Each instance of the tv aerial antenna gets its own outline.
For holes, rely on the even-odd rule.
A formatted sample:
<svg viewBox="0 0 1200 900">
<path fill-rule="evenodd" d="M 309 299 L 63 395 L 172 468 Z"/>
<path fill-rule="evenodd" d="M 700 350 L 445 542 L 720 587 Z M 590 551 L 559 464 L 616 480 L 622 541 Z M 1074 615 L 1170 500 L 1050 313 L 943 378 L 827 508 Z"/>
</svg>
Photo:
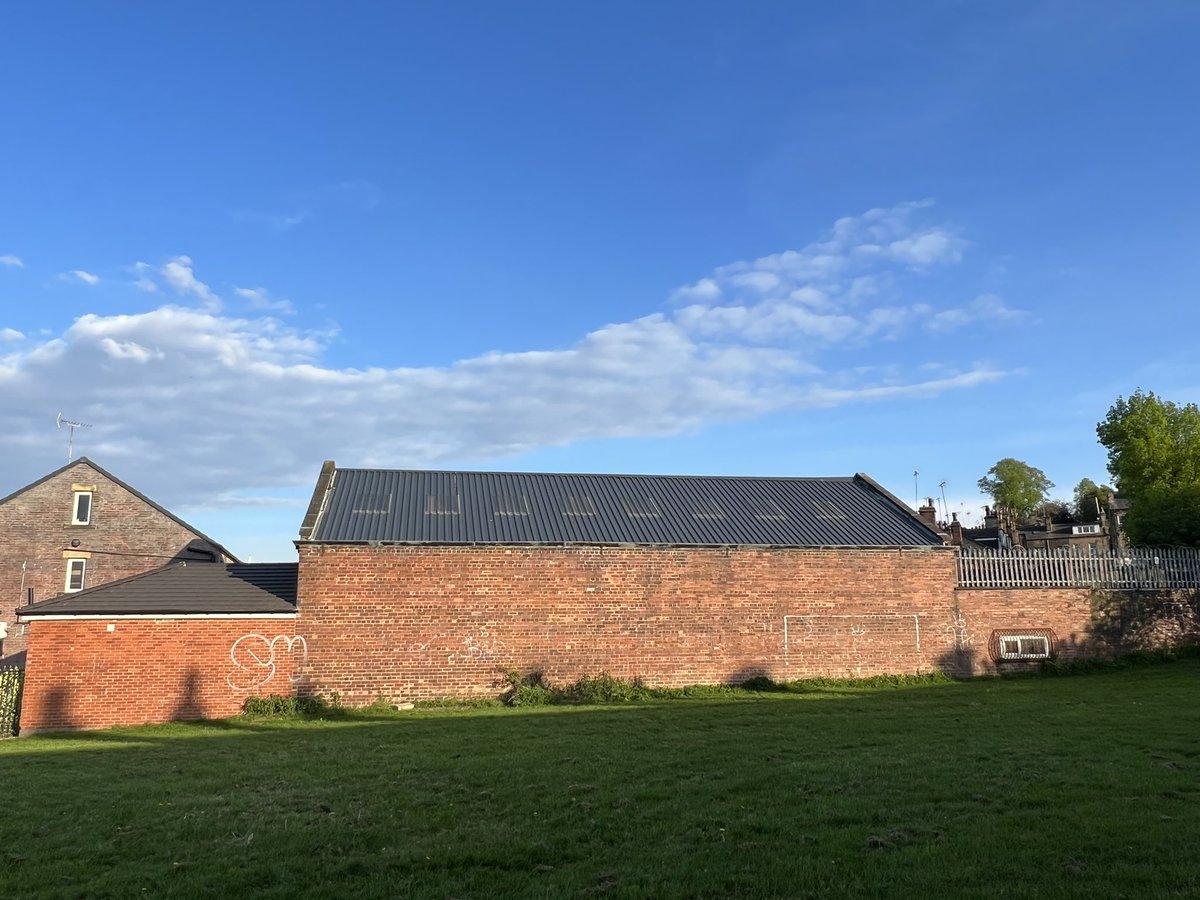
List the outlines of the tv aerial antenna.
<svg viewBox="0 0 1200 900">
<path fill-rule="evenodd" d="M 73 460 L 73 446 L 75 429 L 82 428 L 91 427 L 90 423 L 84 423 L 68 419 L 60 412 L 56 419 L 56 426 L 59 430 L 66 425 L 69 429 L 68 458 L 68 464 Z"/>
</svg>

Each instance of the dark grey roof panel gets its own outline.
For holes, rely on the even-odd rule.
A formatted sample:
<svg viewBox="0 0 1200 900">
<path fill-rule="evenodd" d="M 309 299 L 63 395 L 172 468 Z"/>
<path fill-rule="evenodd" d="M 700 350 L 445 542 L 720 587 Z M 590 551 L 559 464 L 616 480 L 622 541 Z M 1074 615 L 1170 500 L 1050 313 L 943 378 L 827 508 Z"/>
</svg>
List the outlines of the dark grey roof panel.
<svg viewBox="0 0 1200 900">
<path fill-rule="evenodd" d="M 295 613 L 298 568 L 296 563 L 228 564 L 204 562 L 178 563 L 76 593 L 62 595 L 18 610 L 19 616 L 31 618 L 48 615 L 106 615 L 214 613 Z"/>
<path fill-rule="evenodd" d="M 307 539 L 317 542 L 390 542 L 444 544 L 618 544 L 700 546 L 938 546 L 943 540 L 897 500 L 865 477 L 809 478 L 775 478 L 458 472 L 362 469 L 336 469 L 313 500 L 320 509 Z"/>
</svg>

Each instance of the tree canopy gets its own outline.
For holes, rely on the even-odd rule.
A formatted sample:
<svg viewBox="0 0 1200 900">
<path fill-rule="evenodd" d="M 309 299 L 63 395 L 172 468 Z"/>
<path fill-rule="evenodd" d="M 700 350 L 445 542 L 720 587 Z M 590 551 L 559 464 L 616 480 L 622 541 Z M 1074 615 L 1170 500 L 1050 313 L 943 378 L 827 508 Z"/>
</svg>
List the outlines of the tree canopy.
<svg viewBox="0 0 1200 900">
<path fill-rule="evenodd" d="M 1098 438 L 1108 451 L 1108 467 L 1119 493 L 1130 501 L 1130 509 L 1124 520 L 1125 533 L 1133 544 L 1200 546 L 1200 410 L 1195 403 L 1179 405 L 1138 389 L 1127 401 L 1120 396 L 1097 427 Z"/>
<path fill-rule="evenodd" d="M 1153 489 L 1200 482 L 1200 410 L 1194 402 L 1181 406 L 1139 389 L 1126 400 L 1120 396 L 1097 427 L 1100 443 L 1108 450 L 1108 467 L 1119 493 L 1133 500 Z"/>
<path fill-rule="evenodd" d="M 1047 477 L 1043 471 L 1014 458 L 1005 458 L 998 461 L 978 483 L 979 489 L 992 497 L 995 505 L 1013 510 L 1019 517 L 1027 517 L 1045 501 L 1048 492 L 1054 485 Z"/>
<path fill-rule="evenodd" d="M 1098 485 L 1090 479 L 1085 477 L 1075 486 L 1073 494 L 1072 512 L 1078 521 L 1086 523 L 1093 523 L 1099 521 L 1101 512 L 1107 505 L 1114 493 L 1113 489 L 1107 485 Z"/>
</svg>

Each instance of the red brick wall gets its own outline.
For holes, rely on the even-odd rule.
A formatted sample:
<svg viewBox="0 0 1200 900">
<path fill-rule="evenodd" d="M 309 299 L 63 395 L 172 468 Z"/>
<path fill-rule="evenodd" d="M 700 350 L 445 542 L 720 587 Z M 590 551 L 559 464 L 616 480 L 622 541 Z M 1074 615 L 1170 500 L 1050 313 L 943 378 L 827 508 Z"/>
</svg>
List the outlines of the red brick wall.
<svg viewBox="0 0 1200 900">
<path fill-rule="evenodd" d="M 308 640 L 309 662 L 304 690 L 338 694 L 349 703 L 498 693 L 498 677 L 504 670 L 541 671 L 557 682 L 603 672 L 660 685 L 727 682 L 762 675 L 781 680 L 820 675 L 849 677 L 927 671 L 953 664 L 954 555 L 952 550 L 804 550 L 355 546 L 301 545 L 298 632 Z"/>
<path fill-rule="evenodd" d="M 303 660 L 303 644 L 276 640 L 273 650 L 269 643 L 277 636 L 294 636 L 294 617 L 265 617 L 261 618 L 91 619 L 33 621 L 30 626 L 20 727 L 22 733 L 230 716 L 239 712 L 247 695 L 294 694 L 293 663 Z"/>
<path fill-rule="evenodd" d="M 1032 588 L 1028 589 L 961 589 L 956 592 L 961 618 L 961 632 L 966 655 L 971 661 L 970 671 L 975 675 L 996 672 L 998 666 L 989 653 L 989 643 L 994 631 L 1018 632 L 1031 629 L 1049 629 L 1054 632 L 1056 657 L 1064 659 L 1107 653 L 1109 649 L 1098 645 L 1092 636 L 1092 591 L 1088 588 Z M 1024 663 L 1002 663 L 1010 669 Z"/>
<path fill-rule="evenodd" d="M 52 598 L 64 591 L 67 563 L 62 554 L 74 539 L 80 541 L 77 551 L 92 552 L 86 563 L 85 587 L 92 587 L 162 566 L 198 537 L 86 463 L 82 462 L 0 505 L 0 620 L 9 623 L 10 637 L 4 642 L 3 655 L 10 656 L 25 649 L 25 626 L 16 623 L 16 609 L 25 603 L 27 588 L 33 588 L 35 601 Z M 74 483 L 96 487 L 90 525 L 72 525 Z"/>
</svg>

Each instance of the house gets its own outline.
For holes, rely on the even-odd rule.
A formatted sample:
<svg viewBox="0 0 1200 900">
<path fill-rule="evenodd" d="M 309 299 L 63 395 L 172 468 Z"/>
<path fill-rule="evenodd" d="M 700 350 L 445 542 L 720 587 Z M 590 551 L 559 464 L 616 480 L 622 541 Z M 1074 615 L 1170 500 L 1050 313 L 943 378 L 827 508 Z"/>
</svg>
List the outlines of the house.
<svg viewBox="0 0 1200 900">
<path fill-rule="evenodd" d="M 297 566 L 293 564 L 249 564 L 180 560 L 154 570 L 22 607 L 19 617 L 30 629 L 21 717 L 21 733 L 228 716 L 238 713 L 246 697 L 255 694 L 294 694 L 297 666 L 304 658 L 304 639 L 294 637 Z"/>
<path fill-rule="evenodd" d="M 24 606 L 65 593 L 72 593 L 153 569 L 177 559 L 236 562 L 228 550 L 87 458 L 81 457 L 0 499 L 0 623 L 7 625 L 7 637 L 3 642 L 3 655 L 9 659 L 25 650 L 25 627 L 15 621 L 17 613 Z"/>
<path fill-rule="evenodd" d="M 954 549 L 905 505 L 865 475 L 830 478 L 769 478 L 449 472 L 339 468 L 325 463 L 300 532 L 297 632 L 307 639 L 306 692 L 336 692 L 348 702 L 494 694 L 504 671 L 534 672 L 562 681 L 603 672 L 662 685 L 732 682 L 763 675 L 778 679 L 930 671 L 943 665 L 953 649 Z"/>
</svg>

